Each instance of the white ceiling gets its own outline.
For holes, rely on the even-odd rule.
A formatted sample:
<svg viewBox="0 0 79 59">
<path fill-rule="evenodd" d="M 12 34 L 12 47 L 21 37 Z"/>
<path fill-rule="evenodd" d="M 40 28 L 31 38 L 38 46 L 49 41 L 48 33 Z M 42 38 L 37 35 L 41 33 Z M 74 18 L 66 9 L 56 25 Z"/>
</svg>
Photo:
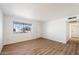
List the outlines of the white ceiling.
<svg viewBox="0 0 79 59">
<path fill-rule="evenodd" d="M 42 3 L 44 4 L 40 3 L 18 3 L 20 4 L 16 3 L 17 4 L 13 3 L 1 3 L 0 6 L 2 10 L 5 15 L 16 16 L 25 18 L 29 18 L 34 20 L 38 20 L 42 21 L 49 20 L 59 19 L 60 18 L 69 16 L 79 14 L 79 4 L 78 4 L 74 3 L 76 4 L 72 3 L 68 4 L 69 3 L 62 3 L 64 4 L 60 3 L 44 3 L 46 4 Z"/>
</svg>

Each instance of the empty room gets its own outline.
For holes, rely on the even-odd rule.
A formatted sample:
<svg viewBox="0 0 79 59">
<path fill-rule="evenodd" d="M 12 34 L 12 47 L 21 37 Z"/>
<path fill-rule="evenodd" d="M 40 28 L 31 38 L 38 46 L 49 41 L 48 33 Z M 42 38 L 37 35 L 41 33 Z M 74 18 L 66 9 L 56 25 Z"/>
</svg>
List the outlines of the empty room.
<svg viewBox="0 0 79 59">
<path fill-rule="evenodd" d="M 79 4 L 77 3 L 0 3 L 0 55 L 79 55 Z"/>
</svg>

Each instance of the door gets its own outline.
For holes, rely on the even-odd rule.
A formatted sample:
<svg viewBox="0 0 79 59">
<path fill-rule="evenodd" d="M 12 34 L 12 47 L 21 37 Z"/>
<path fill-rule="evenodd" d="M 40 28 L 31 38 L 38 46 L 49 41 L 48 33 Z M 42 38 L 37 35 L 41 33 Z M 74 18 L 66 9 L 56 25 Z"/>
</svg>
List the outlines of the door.
<svg viewBox="0 0 79 59">
<path fill-rule="evenodd" d="M 79 37 L 79 23 L 77 22 L 73 23 L 71 23 L 71 37 Z"/>
<path fill-rule="evenodd" d="M 2 42 L 3 44 L 3 21 L 2 12 L 0 10 L 0 54 L 3 46 Z"/>
</svg>

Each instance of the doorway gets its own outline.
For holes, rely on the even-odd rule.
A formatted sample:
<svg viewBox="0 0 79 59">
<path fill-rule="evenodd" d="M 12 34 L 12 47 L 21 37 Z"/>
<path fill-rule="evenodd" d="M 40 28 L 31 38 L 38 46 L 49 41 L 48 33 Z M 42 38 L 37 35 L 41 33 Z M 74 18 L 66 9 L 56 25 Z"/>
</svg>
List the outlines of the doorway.
<svg viewBox="0 0 79 59">
<path fill-rule="evenodd" d="M 79 22 L 75 21 L 73 22 L 69 22 L 69 38 L 72 39 L 79 39 Z"/>
</svg>

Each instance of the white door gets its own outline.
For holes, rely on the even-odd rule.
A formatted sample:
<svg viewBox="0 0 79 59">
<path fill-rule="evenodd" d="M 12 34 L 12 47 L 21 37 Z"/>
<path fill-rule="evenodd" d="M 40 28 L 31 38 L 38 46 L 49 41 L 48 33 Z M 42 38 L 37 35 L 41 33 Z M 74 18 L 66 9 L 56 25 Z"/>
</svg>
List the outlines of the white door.
<svg viewBox="0 0 79 59">
<path fill-rule="evenodd" d="M 3 21 L 2 12 L 0 10 L 0 52 L 1 52 L 3 44 L 2 45 L 3 41 Z"/>
<path fill-rule="evenodd" d="M 71 23 L 71 37 L 79 37 L 79 23 L 77 22 L 73 23 Z"/>
</svg>

